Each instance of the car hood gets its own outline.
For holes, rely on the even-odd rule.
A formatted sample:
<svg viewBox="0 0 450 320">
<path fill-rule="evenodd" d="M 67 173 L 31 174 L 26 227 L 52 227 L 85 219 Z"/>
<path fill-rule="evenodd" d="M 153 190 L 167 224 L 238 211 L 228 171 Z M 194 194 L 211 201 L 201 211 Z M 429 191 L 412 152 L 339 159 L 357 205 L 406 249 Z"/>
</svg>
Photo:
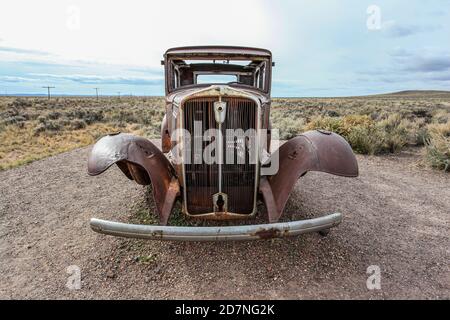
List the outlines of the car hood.
<svg viewBox="0 0 450 320">
<path fill-rule="evenodd" d="M 260 104 L 264 104 L 269 101 L 269 97 L 263 94 L 259 91 L 255 89 L 249 88 L 236 87 L 228 85 L 212 85 L 205 87 L 192 87 L 178 90 L 169 95 L 167 98 L 168 101 L 177 105 L 181 105 L 185 100 L 197 97 L 214 96 L 220 96 L 224 97 L 229 96 L 235 96 L 247 98 L 254 100 Z"/>
</svg>

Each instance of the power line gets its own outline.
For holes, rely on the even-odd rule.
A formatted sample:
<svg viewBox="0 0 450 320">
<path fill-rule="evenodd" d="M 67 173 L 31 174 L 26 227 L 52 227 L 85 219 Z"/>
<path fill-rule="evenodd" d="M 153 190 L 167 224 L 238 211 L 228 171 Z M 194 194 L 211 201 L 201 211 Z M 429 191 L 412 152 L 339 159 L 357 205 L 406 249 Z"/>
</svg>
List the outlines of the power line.
<svg viewBox="0 0 450 320">
<path fill-rule="evenodd" d="M 47 88 L 48 92 L 48 98 L 50 101 L 51 96 L 50 91 L 50 89 L 52 89 L 56 87 L 48 86 L 44 86 L 41 88 Z"/>
</svg>

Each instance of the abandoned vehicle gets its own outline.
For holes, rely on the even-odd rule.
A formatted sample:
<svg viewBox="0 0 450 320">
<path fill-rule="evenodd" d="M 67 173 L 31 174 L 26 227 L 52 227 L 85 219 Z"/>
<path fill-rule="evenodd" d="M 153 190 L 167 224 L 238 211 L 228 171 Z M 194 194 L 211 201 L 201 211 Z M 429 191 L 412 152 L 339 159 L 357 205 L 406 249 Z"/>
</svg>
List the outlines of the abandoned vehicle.
<svg viewBox="0 0 450 320">
<path fill-rule="evenodd" d="M 88 158 L 88 173 L 93 176 L 100 174 L 115 164 L 130 179 L 141 185 L 151 185 L 160 225 L 136 225 L 96 219 L 91 220 L 92 229 L 103 234 L 147 239 L 197 241 L 247 240 L 289 236 L 312 232 L 318 232 L 325 236 L 329 229 L 339 224 L 342 218 L 339 212 L 307 220 L 279 222 L 290 194 L 299 178 L 309 171 L 319 171 L 346 177 L 356 177 L 358 173 L 357 161 L 348 143 L 340 135 L 321 130 L 307 132 L 295 137 L 275 148 L 275 128 L 271 128 L 270 118 L 272 69 L 274 65 L 271 52 L 263 49 L 225 46 L 203 46 L 199 47 L 182 47 L 169 49 L 164 56 L 166 103 L 166 113 L 161 126 L 161 149 L 145 138 L 122 133 L 112 134 L 101 138 L 94 146 Z M 264 204 L 267 224 L 190 227 L 167 226 L 175 202 L 181 200 L 183 214 L 193 219 L 229 220 L 254 218 L 257 213 L 257 202 L 260 198 Z"/>
</svg>

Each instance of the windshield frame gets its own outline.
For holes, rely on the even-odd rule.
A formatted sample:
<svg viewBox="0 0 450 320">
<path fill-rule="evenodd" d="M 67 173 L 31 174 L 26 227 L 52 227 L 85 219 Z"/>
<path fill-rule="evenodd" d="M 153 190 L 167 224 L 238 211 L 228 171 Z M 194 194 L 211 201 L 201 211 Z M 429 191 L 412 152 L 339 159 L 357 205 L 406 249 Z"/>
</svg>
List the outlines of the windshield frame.
<svg viewBox="0 0 450 320">
<path fill-rule="evenodd" d="M 265 94 L 270 94 L 271 88 L 271 81 L 272 63 L 271 56 L 247 56 L 217 55 L 212 56 L 208 55 L 203 56 L 197 54 L 193 55 L 185 55 L 181 56 L 169 55 L 165 55 L 164 66 L 165 64 L 165 75 L 166 95 L 178 91 L 198 87 L 203 87 L 211 85 L 227 85 L 227 83 L 203 83 L 199 84 L 194 80 L 188 84 L 182 85 L 178 82 L 176 87 L 173 81 L 180 81 L 180 71 L 176 69 L 181 67 L 186 68 L 192 66 L 202 65 L 206 69 L 201 71 L 193 71 L 196 75 L 201 74 L 206 74 L 210 73 L 221 75 L 237 75 L 238 80 L 240 74 L 245 73 L 247 76 L 254 75 L 261 70 L 261 66 L 264 65 L 263 77 L 258 87 L 254 82 L 252 85 L 236 82 L 228 83 L 228 85 L 253 89 L 261 92 Z M 233 64 L 233 61 L 249 61 L 250 65 L 243 65 Z M 199 63 L 191 64 L 186 64 L 185 61 L 194 61 Z M 238 69 L 239 67 L 244 68 L 250 68 L 247 72 Z M 219 61 L 214 63 L 202 63 L 202 61 Z M 229 68 L 236 68 L 236 70 L 230 71 Z M 219 63 L 221 61 L 227 63 Z"/>
</svg>

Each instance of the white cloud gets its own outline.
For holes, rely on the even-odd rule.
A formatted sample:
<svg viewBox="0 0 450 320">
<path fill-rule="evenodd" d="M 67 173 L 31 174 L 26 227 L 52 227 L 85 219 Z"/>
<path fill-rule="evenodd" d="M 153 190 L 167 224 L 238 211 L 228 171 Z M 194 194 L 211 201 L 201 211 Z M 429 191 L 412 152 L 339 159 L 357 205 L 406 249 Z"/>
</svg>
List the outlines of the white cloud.
<svg viewBox="0 0 450 320">
<path fill-rule="evenodd" d="M 102 90 L 112 92 L 127 90 L 143 94 L 163 94 L 163 86 L 152 85 L 153 77 L 161 77 L 164 69 L 159 64 L 165 49 L 174 46 L 214 44 L 256 46 L 271 49 L 277 63 L 274 69 L 274 95 L 310 95 L 313 91 L 321 95 L 356 94 L 378 89 L 376 80 L 363 82 L 355 81 L 360 72 L 370 68 L 375 75 L 386 69 L 386 74 L 393 73 L 389 79 L 381 84 L 385 86 L 399 72 L 409 75 L 408 83 L 426 87 L 428 79 L 423 74 L 432 74 L 435 79 L 447 79 L 446 55 L 440 54 L 450 50 L 448 39 L 450 11 L 443 9 L 441 2 L 431 3 L 416 0 L 406 3 L 384 0 L 377 1 L 384 24 L 381 31 L 372 32 L 367 29 L 367 6 L 373 2 L 354 0 L 326 0 L 321 1 L 299 0 L 272 1 L 268 0 L 232 0 L 228 1 L 200 0 L 185 1 L 177 0 L 126 1 L 48 0 L 35 1 L 15 0 L 2 3 L 0 7 L 0 76 L 7 76 L 2 83 L 11 92 L 29 92 L 40 88 L 25 81 L 31 73 L 47 75 L 48 82 L 64 92 L 92 93 L 92 84 L 103 80 Z M 415 52 L 422 52 L 423 60 L 415 59 Z M 429 55 L 423 54 L 427 47 L 431 47 Z M 435 75 L 442 68 L 442 75 Z M 79 18 L 73 17 L 79 12 Z"/>
<path fill-rule="evenodd" d="M 114 84 L 137 85 L 163 85 L 163 77 L 144 77 L 122 76 L 101 76 L 97 75 L 75 74 L 67 74 L 63 75 L 55 74 L 30 73 L 29 75 L 38 79 L 64 81 L 70 81 L 77 82 L 83 84 Z"/>
<path fill-rule="evenodd" d="M 25 82 L 34 82 L 38 80 L 36 79 L 27 77 L 9 76 L 0 76 L 0 82 L 16 83 Z"/>
<path fill-rule="evenodd" d="M 6 45 L 50 52 L 71 59 L 81 59 L 117 63 L 132 63 L 156 66 L 165 50 L 170 46 L 209 44 L 267 45 L 273 37 L 271 33 L 271 20 L 267 9 L 263 2 L 254 0 L 233 0 L 216 2 L 205 0 L 189 1 L 171 0 L 139 1 L 131 0 L 124 2 L 101 0 L 97 1 L 77 0 L 52 1 L 48 0 L 36 1 L 15 0 L 8 3 L 7 10 L 0 10 L 0 29 Z M 79 28 L 69 28 L 75 11 L 68 8 L 79 7 Z"/>
</svg>

